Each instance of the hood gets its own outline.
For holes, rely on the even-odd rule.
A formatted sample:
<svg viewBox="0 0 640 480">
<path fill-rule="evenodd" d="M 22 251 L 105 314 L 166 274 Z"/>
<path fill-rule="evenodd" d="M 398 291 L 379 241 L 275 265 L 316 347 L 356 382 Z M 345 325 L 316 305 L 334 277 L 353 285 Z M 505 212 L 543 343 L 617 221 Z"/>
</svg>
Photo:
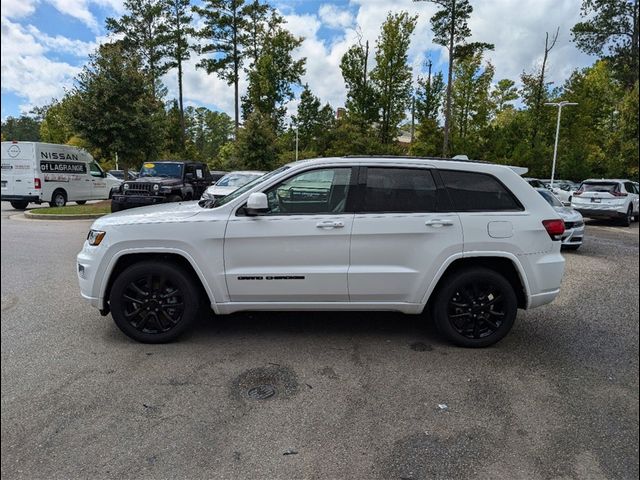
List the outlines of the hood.
<svg viewBox="0 0 640 480">
<path fill-rule="evenodd" d="M 170 186 L 182 184 L 182 179 L 173 177 L 143 177 L 133 180 L 129 180 L 124 183 L 130 184 L 141 183 L 149 183 Z"/>
<path fill-rule="evenodd" d="M 582 215 L 577 211 L 572 208 L 568 207 L 554 207 L 555 211 L 559 214 L 564 221 L 569 221 L 574 222 L 582 219 Z"/>
<path fill-rule="evenodd" d="M 214 185 L 207 188 L 207 193 L 218 196 L 220 195 L 224 195 L 225 196 L 233 192 L 239 188 L 241 187 L 233 186 L 218 186 Z"/>
<path fill-rule="evenodd" d="M 178 223 L 197 214 L 202 211 L 202 207 L 199 206 L 197 201 L 168 203 L 130 209 L 110 214 L 100 218 L 95 221 L 92 228 L 99 229 L 109 226 L 135 224 L 162 223 Z"/>
</svg>

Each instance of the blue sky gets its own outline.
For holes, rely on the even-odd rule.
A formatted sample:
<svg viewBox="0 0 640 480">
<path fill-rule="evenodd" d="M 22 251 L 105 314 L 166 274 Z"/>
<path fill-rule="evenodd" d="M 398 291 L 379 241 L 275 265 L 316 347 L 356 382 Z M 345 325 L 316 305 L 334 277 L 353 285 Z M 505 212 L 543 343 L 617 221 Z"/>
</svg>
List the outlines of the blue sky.
<svg viewBox="0 0 640 480">
<path fill-rule="evenodd" d="M 1 117 L 14 116 L 62 96 L 97 45 L 108 40 L 104 24 L 105 17 L 122 15 L 122 0 L 2 0 Z M 272 0 L 272 4 L 284 15 L 292 32 L 306 38 L 296 55 L 307 57 L 307 73 L 303 79 L 320 98 L 336 107 L 343 105 L 345 92 L 339 66 L 341 56 L 360 36 L 374 45 L 382 22 L 389 11 L 405 10 L 420 15 L 409 53 L 409 61 L 413 66 L 415 78 L 424 71 L 425 58 L 431 58 L 435 71 L 446 70 L 447 52 L 432 42 L 429 20 L 437 8 L 429 3 L 416 3 L 410 0 Z M 521 72 L 532 70 L 540 60 L 544 44 L 544 32 L 560 27 L 559 40 L 549 58 L 549 78 L 560 84 L 574 68 L 587 66 L 595 60 L 577 50 L 571 41 L 569 30 L 579 19 L 580 0 L 471 0 L 474 10 L 470 25 L 474 40 L 494 43 L 497 48 L 486 57 L 496 68 L 495 82 L 503 77 L 518 80 Z M 185 99 L 188 104 L 201 105 L 231 113 L 233 109 L 233 90 L 216 77 L 195 69 L 195 56 L 185 68 Z M 176 96 L 175 72 L 169 72 L 163 79 L 169 90 L 169 97 Z M 289 105 L 289 111 L 295 111 L 297 100 Z M 240 90 L 247 87 L 243 79 Z"/>
</svg>

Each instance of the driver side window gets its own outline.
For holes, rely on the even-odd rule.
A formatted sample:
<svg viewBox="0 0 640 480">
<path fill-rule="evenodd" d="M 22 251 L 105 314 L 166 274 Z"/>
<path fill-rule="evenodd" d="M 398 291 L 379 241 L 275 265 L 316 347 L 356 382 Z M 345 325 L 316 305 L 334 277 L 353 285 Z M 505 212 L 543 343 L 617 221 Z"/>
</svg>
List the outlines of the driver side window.
<svg viewBox="0 0 640 480">
<path fill-rule="evenodd" d="M 94 177 L 102 177 L 103 173 L 101 169 L 96 162 L 91 162 L 89 166 L 90 168 L 90 175 Z"/>
<path fill-rule="evenodd" d="M 335 213 L 344 213 L 351 180 L 352 168 L 329 168 L 303 172 L 285 180 L 279 184 L 266 191 L 269 207 L 269 215 L 312 214 Z"/>
</svg>

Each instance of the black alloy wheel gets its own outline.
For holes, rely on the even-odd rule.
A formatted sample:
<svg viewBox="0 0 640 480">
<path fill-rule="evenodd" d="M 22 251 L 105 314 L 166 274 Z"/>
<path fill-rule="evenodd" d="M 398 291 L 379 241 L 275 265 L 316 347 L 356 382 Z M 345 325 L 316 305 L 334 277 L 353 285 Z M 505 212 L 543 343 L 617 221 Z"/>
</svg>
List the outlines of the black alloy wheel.
<svg viewBox="0 0 640 480">
<path fill-rule="evenodd" d="M 135 264 L 124 271 L 116 278 L 110 296 L 110 306 L 115 323 L 126 334 L 135 340 L 146 343 L 161 343 L 173 340 L 187 329 L 196 320 L 200 303 L 198 289 L 190 275 L 177 265 L 170 263 L 163 263 L 150 261 Z"/>
<path fill-rule="evenodd" d="M 500 273 L 484 268 L 473 268 L 460 271 L 447 278 L 442 289 L 438 292 L 434 307 L 435 320 L 439 330 L 455 344 L 468 347 L 485 347 L 493 344 L 502 339 L 509 331 L 513 325 L 517 311 L 517 301 L 513 287 Z"/>
</svg>

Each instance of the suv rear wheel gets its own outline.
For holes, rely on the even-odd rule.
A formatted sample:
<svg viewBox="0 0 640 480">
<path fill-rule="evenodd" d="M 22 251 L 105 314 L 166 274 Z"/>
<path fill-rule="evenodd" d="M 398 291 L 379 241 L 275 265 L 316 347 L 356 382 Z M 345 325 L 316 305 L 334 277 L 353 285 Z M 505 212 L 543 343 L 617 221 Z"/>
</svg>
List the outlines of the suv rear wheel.
<svg viewBox="0 0 640 480">
<path fill-rule="evenodd" d="M 487 268 L 475 267 L 456 272 L 446 278 L 436 297 L 433 307 L 434 320 L 439 331 L 456 345 L 467 347 L 487 347 L 501 340 L 510 330 L 514 323 L 517 311 L 517 299 L 513 286 L 500 274 Z"/>
<path fill-rule="evenodd" d="M 172 341 L 190 327 L 197 318 L 200 305 L 199 290 L 192 278 L 184 269 L 174 264 L 145 261 L 133 265 L 124 270 L 115 280 L 110 293 L 110 307 L 113 319 L 122 332 L 134 340 L 145 343 L 162 343 Z"/>
</svg>

